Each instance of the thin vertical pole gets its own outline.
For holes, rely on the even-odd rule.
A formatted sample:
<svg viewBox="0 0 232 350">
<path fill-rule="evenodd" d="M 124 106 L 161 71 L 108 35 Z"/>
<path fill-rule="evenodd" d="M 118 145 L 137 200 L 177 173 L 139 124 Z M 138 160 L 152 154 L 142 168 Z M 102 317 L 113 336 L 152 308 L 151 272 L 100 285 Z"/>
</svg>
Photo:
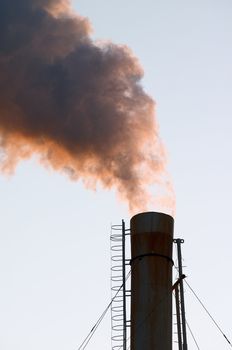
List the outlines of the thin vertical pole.
<svg viewBox="0 0 232 350">
<path fill-rule="evenodd" d="M 181 239 L 175 239 L 175 241 L 177 245 L 178 265 L 179 274 L 180 282 L 180 294 L 181 312 L 182 323 L 183 339 L 183 350 L 187 350 L 188 349 L 187 344 L 187 337 L 186 326 L 185 311 L 184 294 L 183 281 L 182 277 L 183 273 L 182 268 L 182 261 L 181 248 L 181 244 L 185 241 Z"/>
<path fill-rule="evenodd" d="M 127 327 L 126 308 L 126 250 L 125 252 L 126 248 L 125 240 L 126 236 L 125 227 L 125 223 L 123 219 L 122 221 L 122 263 L 123 281 L 123 350 L 127 350 Z"/>
<path fill-rule="evenodd" d="M 180 310 L 180 306 L 179 293 L 179 289 L 177 284 L 175 287 L 175 294 L 176 308 L 177 324 L 178 341 L 178 346 L 179 350 L 182 350 L 182 344 L 181 327 Z"/>
</svg>

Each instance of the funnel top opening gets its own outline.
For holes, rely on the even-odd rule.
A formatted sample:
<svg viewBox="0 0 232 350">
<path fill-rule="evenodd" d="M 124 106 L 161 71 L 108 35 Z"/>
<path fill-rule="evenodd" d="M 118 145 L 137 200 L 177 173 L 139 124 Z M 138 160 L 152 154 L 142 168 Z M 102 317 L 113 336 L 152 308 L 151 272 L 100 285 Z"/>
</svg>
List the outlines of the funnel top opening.
<svg viewBox="0 0 232 350">
<path fill-rule="evenodd" d="M 174 220 L 173 217 L 167 214 L 158 212 L 142 212 L 144 213 L 139 213 L 132 217 L 131 220 L 131 232 L 132 234 L 136 233 L 136 234 L 148 232 L 154 232 L 167 233 L 171 235 L 173 235 Z"/>
</svg>

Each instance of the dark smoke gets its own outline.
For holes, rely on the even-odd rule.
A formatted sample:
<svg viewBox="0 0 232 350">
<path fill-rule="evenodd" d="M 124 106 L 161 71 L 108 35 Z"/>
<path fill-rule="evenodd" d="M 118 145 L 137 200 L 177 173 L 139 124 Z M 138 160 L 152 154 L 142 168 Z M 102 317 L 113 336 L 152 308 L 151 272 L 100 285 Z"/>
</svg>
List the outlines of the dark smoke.
<svg viewBox="0 0 232 350">
<path fill-rule="evenodd" d="M 90 38 L 91 26 L 87 19 L 81 17 L 71 12 L 69 1 L 63 0 L 0 0 L 0 133 L 1 161 L 0 165 L 2 172 L 12 172 L 17 162 L 34 154 L 38 154 L 42 163 L 67 174 L 73 179 L 82 179 L 89 186 L 95 186 L 98 181 L 106 188 L 116 187 L 120 196 L 128 201 L 130 209 L 145 209 L 149 197 L 146 186 L 158 180 L 164 170 L 164 152 L 160 141 L 154 116 L 154 102 L 143 90 L 140 84 L 143 72 L 137 60 L 127 47 L 111 44 L 97 44 Z"/>
</svg>

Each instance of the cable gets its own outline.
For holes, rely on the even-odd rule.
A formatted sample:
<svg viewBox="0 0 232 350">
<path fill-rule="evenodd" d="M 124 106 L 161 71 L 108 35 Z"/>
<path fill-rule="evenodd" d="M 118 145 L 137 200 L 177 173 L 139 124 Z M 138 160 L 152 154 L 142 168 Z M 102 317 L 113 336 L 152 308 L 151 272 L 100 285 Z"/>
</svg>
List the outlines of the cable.
<svg viewBox="0 0 232 350">
<path fill-rule="evenodd" d="M 107 306 L 99 318 L 86 337 L 78 348 L 77 350 L 84 350 L 90 341 L 97 329 L 101 322 L 104 318 L 105 316 L 112 304 L 115 299 L 124 285 L 124 283 L 123 283 L 118 290 L 114 296 L 111 300 L 111 301 Z M 131 272 L 131 270 L 130 270 L 126 277 L 125 282 L 127 281 L 130 276 Z"/>
<path fill-rule="evenodd" d="M 192 331 L 186 319 L 186 323 L 189 331 L 191 335 L 198 350 L 200 350 L 200 348 Z"/>
<path fill-rule="evenodd" d="M 186 280 L 183 281 L 187 284 L 187 285 L 198 301 L 206 312 L 213 322 L 225 339 L 230 346 L 231 348 L 232 346 L 232 344 L 231 343 L 218 324 L 213 317 L 209 312 L 206 307 L 205 307 L 203 303 L 194 291 Z"/>
</svg>

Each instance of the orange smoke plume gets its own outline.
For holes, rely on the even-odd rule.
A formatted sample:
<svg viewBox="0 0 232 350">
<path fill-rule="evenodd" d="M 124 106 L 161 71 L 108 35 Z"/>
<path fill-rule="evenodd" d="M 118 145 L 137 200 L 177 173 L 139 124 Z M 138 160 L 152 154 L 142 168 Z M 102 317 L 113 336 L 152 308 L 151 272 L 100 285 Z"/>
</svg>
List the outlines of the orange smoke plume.
<svg viewBox="0 0 232 350">
<path fill-rule="evenodd" d="M 90 38 L 91 26 L 88 20 L 72 12 L 68 0 L 0 0 L 0 162 L 1 172 L 12 172 L 19 161 L 28 158 L 34 154 L 38 155 L 42 163 L 67 174 L 74 180 L 82 179 L 87 186 L 94 186 L 99 182 L 106 188 L 115 187 L 121 198 L 127 201 L 131 211 L 144 210 L 148 209 L 148 203 L 153 200 L 148 187 L 155 183 L 165 182 L 165 153 L 159 137 L 154 112 L 154 101 L 144 91 L 140 83 L 143 76 L 143 71 L 138 61 L 127 47 L 112 44 L 97 44 Z"/>
</svg>

